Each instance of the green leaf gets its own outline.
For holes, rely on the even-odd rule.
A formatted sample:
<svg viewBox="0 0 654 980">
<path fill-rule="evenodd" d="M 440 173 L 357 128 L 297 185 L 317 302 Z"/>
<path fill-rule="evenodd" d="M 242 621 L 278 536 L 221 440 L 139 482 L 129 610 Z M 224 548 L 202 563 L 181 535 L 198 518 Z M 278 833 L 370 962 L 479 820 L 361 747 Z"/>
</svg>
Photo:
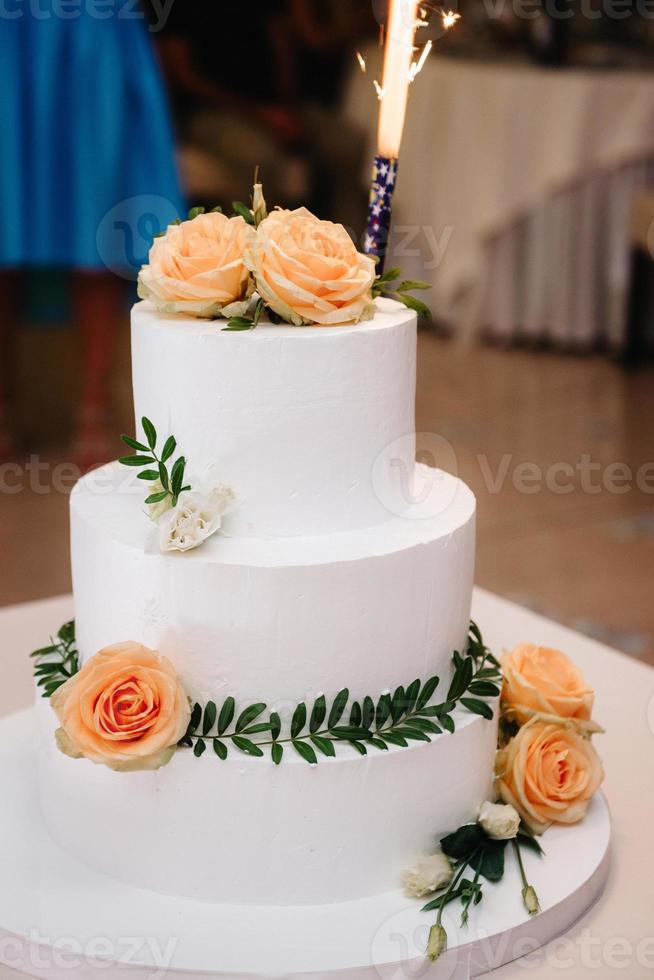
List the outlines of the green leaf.
<svg viewBox="0 0 654 980">
<path fill-rule="evenodd" d="M 300 740 L 293 740 L 292 745 L 298 753 L 304 760 L 313 765 L 317 764 L 317 757 L 313 748 L 305 742 Z"/>
<path fill-rule="evenodd" d="M 234 717 L 235 711 L 235 702 L 234 698 L 230 696 L 226 700 L 223 705 L 219 716 L 218 727 L 218 732 L 220 736 L 228 729 Z"/>
<path fill-rule="evenodd" d="M 399 686 L 393 694 L 391 705 L 391 714 L 393 723 L 396 724 L 405 712 L 405 704 L 406 696 L 404 687 Z"/>
<path fill-rule="evenodd" d="M 163 491 L 153 494 L 152 494 L 146 498 L 145 503 L 146 505 L 150 505 L 159 503 L 166 499 L 169 495 L 168 491 Z"/>
<path fill-rule="evenodd" d="M 388 751 L 388 746 L 382 738 L 374 737 L 369 740 L 366 744 L 370 744 L 380 750 L 384 751 Z"/>
<path fill-rule="evenodd" d="M 481 680 L 474 680 L 470 685 L 468 689 L 471 693 L 484 697 L 495 697 L 500 694 L 500 690 L 498 686 L 487 681 Z"/>
<path fill-rule="evenodd" d="M 362 727 L 366 729 L 370 729 L 374 723 L 375 717 L 375 707 L 374 703 L 370 697 L 366 696 L 364 699 L 362 706 Z"/>
<path fill-rule="evenodd" d="M 34 671 L 35 676 L 51 674 L 51 673 L 59 671 L 61 668 L 61 661 L 54 661 L 56 662 L 43 663 L 35 666 Z"/>
<path fill-rule="evenodd" d="M 320 695 L 315 701 L 311 715 L 310 724 L 310 732 L 313 733 L 319 731 L 325 719 L 327 711 L 326 706 L 326 700 L 324 695 Z"/>
<path fill-rule="evenodd" d="M 340 691 L 336 697 L 330 711 L 327 726 L 330 730 L 339 722 L 342 717 L 349 699 L 349 691 L 347 688 Z"/>
<path fill-rule="evenodd" d="M 178 742 L 178 746 L 182 747 L 193 748 L 193 742 L 192 738 L 185 734 Z"/>
<path fill-rule="evenodd" d="M 141 421 L 144 432 L 149 446 L 151 450 L 154 450 L 157 442 L 157 433 L 154 425 L 148 418 L 144 416 Z"/>
<path fill-rule="evenodd" d="M 407 743 L 406 739 L 397 733 L 391 730 L 388 730 L 383 732 L 383 737 L 385 741 L 393 745 L 401 747 L 407 747 Z"/>
<path fill-rule="evenodd" d="M 296 708 L 293 715 L 291 725 L 291 737 L 296 738 L 301 732 L 305 726 L 307 718 L 307 711 L 305 703 L 300 703 Z"/>
<path fill-rule="evenodd" d="M 406 719 L 403 723 L 403 727 L 410 726 L 418 729 L 422 731 L 434 734 L 439 734 L 443 731 L 437 724 L 427 719 L 414 717 Z"/>
<path fill-rule="evenodd" d="M 175 450 L 177 445 L 176 440 L 174 436 L 170 436 L 166 441 L 161 455 L 161 462 L 167 462 L 173 454 Z"/>
<path fill-rule="evenodd" d="M 432 288 L 432 284 L 421 280 L 403 280 L 397 288 L 399 292 L 410 292 L 416 290 L 424 290 Z"/>
<path fill-rule="evenodd" d="M 473 713 L 481 716 L 489 720 L 492 720 L 494 716 L 493 709 L 485 702 L 476 699 L 466 698 L 461 698 L 461 704 L 468 710 Z"/>
<path fill-rule="evenodd" d="M 122 434 L 120 437 L 123 442 L 129 447 L 140 452 L 149 453 L 149 447 L 140 442 L 126 434 Z"/>
<path fill-rule="evenodd" d="M 460 886 L 449 893 L 445 892 L 433 899 L 420 909 L 423 912 L 429 912 L 437 910 L 462 896 L 466 890 L 465 886 Z"/>
<path fill-rule="evenodd" d="M 243 317 L 233 317 L 228 320 L 228 325 L 222 328 L 222 332 L 229 332 L 248 331 L 253 329 L 254 321 Z"/>
<path fill-rule="evenodd" d="M 187 734 L 193 734 L 197 729 L 200 724 L 202 716 L 202 709 L 201 704 L 195 703 L 192 710 L 189 726 L 187 730 Z"/>
<path fill-rule="evenodd" d="M 159 470 L 159 478 L 163 488 L 169 492 L 170 488 L 168 473 L 165 464 L 160 463 L 158 468 Z"/>
<path fill-rule="evenodd" d="M 267 733 L 271 731 L 271 727 L 269 722 L 263 722 L 253 725 L 249 726 L 243 730 L 242 734 L 245 735 L 250 736 L 258 734 Z"/>
<path fill-rule="evenodd" d="M 478 823 L 463 825 L 454 832 L 442 838 L 440 842 L 441 848 L 447 856 L 457 861 L 470 859 L 471 855 L 490 840 Z"/>
<path fill-rule="evenodd" d="M 137 477 L 139 479 L 148 482 L 156 482 L 159 478 L 159 474 L 158 470 L 145 470 L 138 474 Z"/>
<path fill-rule="evenodd" d="M 217 716 L 217 710 L 216 705 L 213 701 L 209 701 L 204 710 L 202 726 L 202 731 L 205 736 L 213 729 Z"/>
<path fill-rule="evenodd" d="M 481 853 L 473 856 L 470 862 L 471 867 L 479 871 L 481 875 L 491 882 L 497 882 L 501 880 L 503 876 L 505 863 L 504 856 L 507 841 L 498 841 L 489 839 L 485 844 Z"/>
<path fill-rule="evenodd" d="M 541 855 L 545 855 L 545 852 L 538 840 L 523 823 L 517 836 L 517 840 L 520 846 L 523 846 Z"/>
<path fill-rule="evenodd" d="M 399 735 L 410 740 L 426 742 L 430 742 L 431 740 L 428 734 L 419 730 L 403 725 L 402 727 L 395 729 L 395 734 Z"/>
<path fill-rule="evenodd" d="M 152 456 L 138 455 L 131 455 L 133 456 L 122 457 L 118 460 L 122 465 L 134 467 L 139 467 L 155 463 L 156 461 Z"/>
<path fill-rule="evenodd" d="M 380 284 L 385 283 L 393 282 L 401 277 L 401 268 L 396 267 L 386 271 L 377 277 L 376 282 Z"/>
<path fill-rule="evenodd" d="M 421 683 L 419 679 L 415 679 L 406 690 L 406 697 L 405 701 L 406 705 L 406 714 L 411 713 L 416 705 L 421 688 Z"/>
<path fill-rule="evenodd" d="M 186 461 L 184 457 L 180 457 L 175 463 L 172 469 L 170 479 L 172 491 L 176 496 L 180 494 L 183 483 Z"/>
<path fill-rule="evenodd" d="M 227 758 L 228 750 L 226 744 L 218 739 L 214 739 L 213 744 L 214 750 L 216 755 L 223 761 Z"/>
<path fill-rule="evenodd" d="M 254 216 L 250 208 L 242 202 L 238 201 L 232 202 L 232 206 L 237 215 L 239 215 L 250 225 L 255 226 L 255 221 Z"/>
<path fill-rule="evenodd" d="M 445 730 L 451 734 L 454 734 L 455 730 L 455 724 L 453 718 L 448 714 L 444 714 L 439 717 L 440 723 Z"/>
<path fill-rule="evenodd" d="M 194 756 L 198 758 L 202 756 L 206 749 L 206 743 L 202 738 L 198 738 L 195 743 L 193 751 Z"/>
<path fill-rule="evenodd" d="M 201 206 L 196 206 L 189 210 L 188 215 L 188 220 L 193 220 L 200 215 L 205 213 L 205 208 Z"/>
<path fill-rule="evenodd" d="M 391 715 L 391 698 L 390 693 L 386 692 L 379 699 L 377 706 L 375 723 L 377 729 L 381 729 Z"/>
<path fill-rule="evenodd" d="M 361 705 L 356 700 L 353 704 L 351 709 L 349 723 L 351 727 L 360 727 L 362 720 L 362 712 Z"/>
<path fill-rule="evenodd" d="M 239 735 L 232 736 L 232 741 L 236 748 L 245 753 L 255 757 L 262 757 L 264 754 L 260 747 L 250 740 Z"/>
<path fill-rule="evenodd" d="M 245 709 L 240 715 L 236 724 L 236 733 L 240 733 L 246 728 L 258 717 L 266 710 L 266 703 L 257 703 Z"/>
<path fill-rule="evenodd" d="M 357 741 L 352 741 L 348 743 L 359 753 L 359 754 L 363 756 L 367 755 L 367 751 L 366 746 L 363 742 Z"/>
<path fill-rule="evenodd" d="M 275 765 L 279 765 L 283 759 L 284 749 L 282 745 L 275 741 L 271 748 L 271 754 L 272 760 Z"/>
<path fill-rule="evenodd" d="M 407 307 L 417 313 L 420 318 L 425 319 L 431 319 L 432 314 L 429 308 L 425 303 L 413 296 L 407 293 L 397 293 L 397 298 Z"/>
<path fill-rule="evenodd" d="M 270 714 L 270 726 L 272 738 L 276 741 L 279 737 L 281 733 L 281 720 L 279 715 L 276 711 Z"/>
<path fill-rule="evenodd" d="M 460 667 L 456 669 L 447 695 L 447 701 L 457 701 L 467 689 L 473 677 L 474 667 L 472 659 L 468 657 L 462 663 Z"/>
<path fill-rule="evenodd" d="M 58 646 L 53 645 L 33 651 L 30 655 L 30 657 L 39 657 L 47 655 L 54 653 L 58 651 Z"/>
<path fill-rule="evenodd" d="M 427 706 L 429 702 L 432 698 L 439 684 L 439 677 L 435 676 L 429 678 L 421 688 L 416 704 L 417 709 L 420 710 Z"/>
<path fill-rule="evenodd" d="M 322 754 L 328 757 L 335 757 L 335 748 L 332 741 L 319 735 L 311 735 L 311 741 Z"/>
<path fill-rule="evenodd" d="M 331 730 L 331 734 L 341 740 L 367 740 L 371 738 L 371 734 L 370 731 L 360 726 L 350 725 L 351 726 L 336 727 Z"/>
</svg>

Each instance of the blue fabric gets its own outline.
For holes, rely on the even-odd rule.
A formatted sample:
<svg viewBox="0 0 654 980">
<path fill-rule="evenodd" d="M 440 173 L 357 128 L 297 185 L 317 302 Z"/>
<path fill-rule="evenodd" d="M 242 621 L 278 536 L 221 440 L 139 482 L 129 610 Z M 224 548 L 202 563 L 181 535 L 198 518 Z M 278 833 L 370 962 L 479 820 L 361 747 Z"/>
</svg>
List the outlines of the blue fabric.
<svg viewBox="0 0 654 980">
<path fill-rule="evenodd" d="M 58 0 L 39 0 L 37 6 L 21 0 L 5 0 L 0 30 L 0 267 L 40 266 L 134 271 L 144 260 L 153 235 L 182 213 L 185 207 L 176 172 L 172 131 L 164 89 L 147 26 L 131 0 L 102 5 L 77 4 L 69 8 L 76 16 L 61 17 L 67 7 Z"/>
</svg>

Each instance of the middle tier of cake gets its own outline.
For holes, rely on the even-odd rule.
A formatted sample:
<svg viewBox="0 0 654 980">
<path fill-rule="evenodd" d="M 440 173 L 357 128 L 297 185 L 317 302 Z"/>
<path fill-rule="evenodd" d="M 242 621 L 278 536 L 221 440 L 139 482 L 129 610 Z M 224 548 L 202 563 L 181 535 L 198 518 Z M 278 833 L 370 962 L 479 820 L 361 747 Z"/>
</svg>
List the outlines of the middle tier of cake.
<svg viewBox="0 0 654 980">
<path fill-rule="evenodd" d="M 277 539 L 232 538 L 218 534 L 192 553 L 160 553 L 154 528 L 143 507 L 143 484 L 114 463 L 81 480 L 71 498 L 72 563 L 79 651 L 83 662 L 105 646 L 132 639 L 171 658 L 190 697 L 203 702 L 234 696 L 238 703 L 265 701 L 269 705 L 291 705 L 322 694 L 330 698 L 347 685 L 353 697 L 377 697 L 383 692 L 435 674 L 448 681 L 453 651 L 464 649 L 468 630 L 473 580 L 475 540 L 475 497 L 462 482 L 442 472 L 417 465 L 422 482 L 431 482 L 430 516 L 419 519 L 396 517 L 376 527 L 313 538 Z"/>
</svg>

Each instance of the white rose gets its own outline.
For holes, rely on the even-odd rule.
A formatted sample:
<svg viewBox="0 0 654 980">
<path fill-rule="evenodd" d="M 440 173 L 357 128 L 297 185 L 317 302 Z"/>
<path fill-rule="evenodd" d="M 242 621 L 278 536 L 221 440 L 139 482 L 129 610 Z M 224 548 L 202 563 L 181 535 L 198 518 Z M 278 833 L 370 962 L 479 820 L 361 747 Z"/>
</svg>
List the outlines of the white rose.
<svg viewBox="0 0 654 980">
<path fill-rule="evenodd" d="M 477 822 L 492 840 L 509 840 L 516 837 L 520 826 L 520 816 L 516 809 L 510 804 L 492 803 L 488 801 L 482 805 Z"/>
<path fill-rule="evenodd" d="M 453 870 L 449 860 L 441 851 L 433 855 L 421 857 L 412 868 L 403 873 L 403 880 L 406 896 L 413 898 L 421 898 L 449 884 L 452 878 Z"/>
<path fill-rule="evenodd" d="M 222 524 L 222 517 L 235 497 L 234 492 L 228 487 L 221 485 L 206 494 L 196 491 L 187 491 L 179 496 L 177 506 L 167 511 L 159 521 L 159 543 L 162 551 L 187 551 L 197 547 L 219 530 Z"/>
</svg>

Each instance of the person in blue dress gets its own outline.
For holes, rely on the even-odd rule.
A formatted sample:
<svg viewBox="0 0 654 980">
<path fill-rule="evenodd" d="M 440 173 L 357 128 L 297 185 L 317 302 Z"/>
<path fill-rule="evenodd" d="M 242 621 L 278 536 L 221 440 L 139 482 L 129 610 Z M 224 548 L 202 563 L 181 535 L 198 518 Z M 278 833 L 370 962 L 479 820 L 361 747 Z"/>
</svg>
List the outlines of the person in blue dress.
<svg viewBox="0 0 654 980">
<path fill-rule="evenodd" d="M 72 306 L 81 342 L 81 388 L 75 442 L 77 460 L 86 467 L 110 455 L 106 422 L 108 402 L 107 381 L 115 333 L 127 299 L 127 280 L 134 280 L 154 235 L 186 210 L 174 161 L 174 142 L 165 91 L 154 51 L 150 27 L 142 9 L 131 0 L 61 2 L 57 0 L 4 0 L 0 26 L 0 101 L 2 108 L 0 131 L 0 457 L 13 451 L 8 410 L 12 325 L 17 316 L 17 294 L 25 269 L 65 269 L 70 279 Z"/>
</svg>

